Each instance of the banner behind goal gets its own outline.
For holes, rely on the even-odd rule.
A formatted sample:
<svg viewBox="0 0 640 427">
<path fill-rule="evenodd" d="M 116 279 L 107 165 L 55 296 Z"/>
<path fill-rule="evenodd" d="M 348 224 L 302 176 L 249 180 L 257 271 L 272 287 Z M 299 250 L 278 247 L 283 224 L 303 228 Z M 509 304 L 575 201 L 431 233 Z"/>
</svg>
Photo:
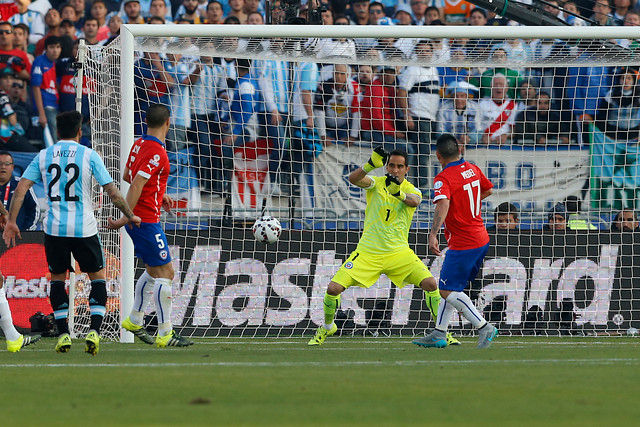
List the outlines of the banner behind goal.
<svg viewBox="0 0 640 427">
<path fill-rule="evenodd" d="M 364 163 L 375 146 L 408 151 L 411 168 L 408 179 L 423 192 L 423 202 L 416 212 L 409 242 L 437 278 L 442 259 L 427 254 L 426 234 L 432 217 L 432 182 L 440 167 L 432 147 L 440 133 L 453 133 L 464 148 L 464 158 L 479 165 L 496 188 L 481 208 L 492 238 L 490 253 L 470 293 L 479 308 L 504 331 L 551 334 L 616 333 L 638 326 L 640 289 L 633 286 L 640 266 L 632 254 L 636 236 L 632 231 L 610 231 L 611 225 L 637 227 L 637 221 L 614 221 L 616 214 L 633 217 L 638 206 L 640 99 L 635 42 L 640 32 L 633 28 L 601 28 L 598 41 L 584 28 L 367 27 L 215 26 L 123 26 L 123 36 L 107 47 L 91 48 L 84 68 L 91 107 L 92 141 L 114 177 L 120 175 L 133 140 L 144 131 L 144 111 L 150 103 L 162 102 L 172 110 L 172 126 L 166 143 L 172 166 L 168 192 L 177 202 L 173 214 L 162 217 L 176 271 L 173 287 L 173 322 L 181 333 L 193 336 L 298 336 L 311 333 L 322 320 L 322 296 L 332 276 L 356 245 L 364 222 L 365 192 L 349 184 L 346 176 Z M 371 289 L 352 288 L 343 293 L 339 322 L 345 334 L 420 334 L 432 325 L 419 287 L 394 288 L 384 275 Z M 133 256 L 128 237 L 104 232 L 101 237 L 108 253 L 120 254 L 122 275 L 113 281 L 125 313 L 130 309 L 134 277 Z M 279 219 L 285 229 L 278 243 L 267 246 L 255 242 L 249 228 L 263 212 Z M 117 212 L 106 202 L 99 205 L 102 224 Z M 456 332 L 472 331 L 461 318 L 451 324 Z"/>
</svg>

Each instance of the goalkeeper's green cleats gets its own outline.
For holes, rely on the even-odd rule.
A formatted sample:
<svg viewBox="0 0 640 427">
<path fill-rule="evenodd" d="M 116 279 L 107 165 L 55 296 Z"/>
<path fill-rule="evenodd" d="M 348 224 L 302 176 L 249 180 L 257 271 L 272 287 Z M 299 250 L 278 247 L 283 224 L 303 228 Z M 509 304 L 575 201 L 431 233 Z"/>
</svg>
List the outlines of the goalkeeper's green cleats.
<svg viewBox="0 0 640 427">
<path fill-rule="evenodd" d="M 182 347 L 186 347 L 194 344 L 194 342 L 178 335 L 173 329 L 170 333 L 164 336 L 157 335 L 155 341 L 158 348 L 163 348 L 169 346 Z"/>
<path fill-rule="evenodd" d="M 448 332 L 446 335 L 447 346 L 448 345 L 461 345 L 461 343 L 460 341 L 453 337 L 452 333 Z"/>
<path fill-rule="evenodd" d="M 128 316 L 122 323 L 122 328 L 130 332 L 135 336 L 145 343 L 151 345 L 155 343 L 154 339 L 151 337 L 143 326 L 134 324 Z"/>
<path fill-rule="evenodd" d="M 64 333 L 58 337 L 58 340 L 55 349 L 57 353 L 65 353 L 69 352 L 72 342 L 69 334 L 68 333 Z"/>
<path fill-rule="evenodd" d="M 8 352 L 17 352 L 21 349 L 40 340 L 42 336 L 38 335 L 21 335 L 17 340 L 11 341 L 7 340 L 6 344 Z"/>
<path fill-rule="evenodd" d="M 337 331 L 337 326 L 334 322 L 329 330 L 327 330 L 322 326 L 318 327 L 314 336 L 308 343 L 308 346 L 318 346 L 322 345 L 327 337 L 334 335 Z"/>
<path fill-rule="evenodd" d="M 86 337 L 85 342 L 85 352 L 94 356 L 98 354 L 99 350 L 99 346 L 100 338 L 96 330 L 91 330 Z"/>
</svg>

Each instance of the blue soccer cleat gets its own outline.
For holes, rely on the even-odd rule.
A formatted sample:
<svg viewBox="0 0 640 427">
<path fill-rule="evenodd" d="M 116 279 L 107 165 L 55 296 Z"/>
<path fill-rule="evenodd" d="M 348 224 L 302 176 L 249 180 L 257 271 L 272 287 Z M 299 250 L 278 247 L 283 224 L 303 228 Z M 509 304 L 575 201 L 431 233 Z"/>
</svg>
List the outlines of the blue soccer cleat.
<svg viewBox="0 0 640 427">
<path fill-rule="evenodd" d="M 412 341 L 412 343 L 422 347 L 435 348 L 443 348 L 447 346 L 447 337 L 445 332 L 435 329 L 430 333 L 425 336 L 426 337 L 416 339 Z"/>
</svg>

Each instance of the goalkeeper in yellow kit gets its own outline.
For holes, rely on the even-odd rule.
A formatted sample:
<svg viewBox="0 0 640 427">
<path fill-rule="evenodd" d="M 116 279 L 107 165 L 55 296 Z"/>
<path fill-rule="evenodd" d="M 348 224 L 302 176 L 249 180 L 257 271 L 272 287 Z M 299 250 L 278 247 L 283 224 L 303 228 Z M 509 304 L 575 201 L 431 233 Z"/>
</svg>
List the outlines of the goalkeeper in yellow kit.
<svg viewBox="0 0 640 427">
<path fill-rule="evenodd" d="M 351 286 L 370 287 L 376 282 L 381 274 L 386 274 L 396 286 L 402 287 L 408 283 L 418 285 L 424 290 L 428 307 L 435 322 L 440 298 L 436 281 L 428 269 L 409 246 L 408 235 L 415 210 L 422 200 L 422 193 L 405 178 L 409 169 L 407 153 L 397 149 L 388 154 L 382 147 L 376 147 L 366 164 L 349 174 L 349 182 L 366 190 L 366 204 L 364 230 L 356 248 L 333 277 L 324 296 L 324 325 L 319 326 L 314 336 L 309 342 L 309 346 L 322 345 L 327 337 L 336 333 L 337 327 L 334 322 L 334 316 L 340 302 L 340 294 Z M 380 177 L 368 177 L 368 173 L 377 168 L 384 167 L 386 163 L 387 175 Z M 448 344 L 460 344 L 448 334 Z"/>
</svg>

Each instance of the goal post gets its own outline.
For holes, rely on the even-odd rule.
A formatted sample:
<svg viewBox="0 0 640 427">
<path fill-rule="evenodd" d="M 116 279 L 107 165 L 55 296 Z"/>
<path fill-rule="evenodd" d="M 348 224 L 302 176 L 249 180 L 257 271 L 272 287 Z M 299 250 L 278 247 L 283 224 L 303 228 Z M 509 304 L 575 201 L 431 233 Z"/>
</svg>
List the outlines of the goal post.
<svg viewBox="0 0 640 427">
<path fill-rule="evenodd" d="M 121 178 L 131 145 L 142 129 L 142 106 L 159 99 L 173 111 L 168 147 L 172 169 L 168 193 L 177 199 L 175 214 L 162 216 L 176 273 L 173 286 L 173 322 L 181 334 L 193 336 L 308 336 L 322 320 L 322 296 L 331 277 L 354 249 L 364 221 L 365 192 L 348 185 L 346 175 L 366 161 L 374 145 L 408 150 L 412 169 L 407 177 L 423 192 L 424 200 L 415 215 L 409 243 L 437 278 L 442 260 L 427 253 L 426 238 L 433 210 L 431 202 L 432 180 L 440 167 L 430 146 L 441 132 L 455 133 L 461 116 L 474 109 L 462 128 L 466 159 L 480 165 L 497 189 L 481 207 L 488 227 L 494 225 L 500 205 L 512 203 L 516 206 L 520 232 L 492 231 L 491 250 L 470 292 L 476 306 L 508 333 L 619 333 L 638 324 L 637 300 L 640 291 L 632 286 L 640 271 L 626 248 L 637 240 L 635 233 L 609 233 L 609 224 L 618 210 L 639 208 L 633 132 L 640 127 L 640 115 L 614 119 L 597 111 L 601 102 L 610 102 L 623 70 L 640 67 L 633 42 L 622 47 L 613 40 L 640 40 L 640 28 L 628 27 L 532 27 L 391 26 L 122 25 L 120 38 L 107 47 L 91 47 L 83 70 L 97 88 L 90 95 L 93 144 L 125 194 L 128 186 Z M 433 326 L 419 287 L 395 288 L 385 276 L 370 289 L 352 288 L 343 293 L 340 317 L 343 333 L 416 335 Z M 134 277 L 139 276 L 129 236 L 107 231 L 100 233 L 107 250 L 119 258 L 119 276 L 112 283 L 119 296 L 118 318 L 126 317 L 133 304 Z M 266 246 L 255 242 L 248 227 L 264 212 L 279 219 L 284 229 L 279 242 Z M 568 232 L 544 231 L 543 227 L 557 212 L 566 222 Z M 170 70 L 171 81 L 147 82 L 159 61 Z M 492 101 L 492 88 L 504 77 L 506 84 L 501 102 Z M 470 333 L 471 327 L 460 317 L 451 323 L 454 332 Z M 598 68 L 602 74 L 600 84 L 580 70 Z M 546 96 L 549 103 L 545 123 L 537 114 Z M 104 202 L 100 222 L 116 215 Z M 132 334 L 119 332 L 108 338 L 131 342 Z M 574 197 L 582 202 L 582 212 L 570 211 Z M 427 39 L 429 55 L 415 50 Z M 466 94 L 464 108 L 456 104 L 460 93 Z M 281 76 L 265 83 L 267 71 Z M 553 210 L 557 202 L 565 203 L 565 211 Z M 506 63 L 493 54 L 502 48 Z M 622 164 L 615 163 L 621 156 L 631 160 Z"/>
</svg>

